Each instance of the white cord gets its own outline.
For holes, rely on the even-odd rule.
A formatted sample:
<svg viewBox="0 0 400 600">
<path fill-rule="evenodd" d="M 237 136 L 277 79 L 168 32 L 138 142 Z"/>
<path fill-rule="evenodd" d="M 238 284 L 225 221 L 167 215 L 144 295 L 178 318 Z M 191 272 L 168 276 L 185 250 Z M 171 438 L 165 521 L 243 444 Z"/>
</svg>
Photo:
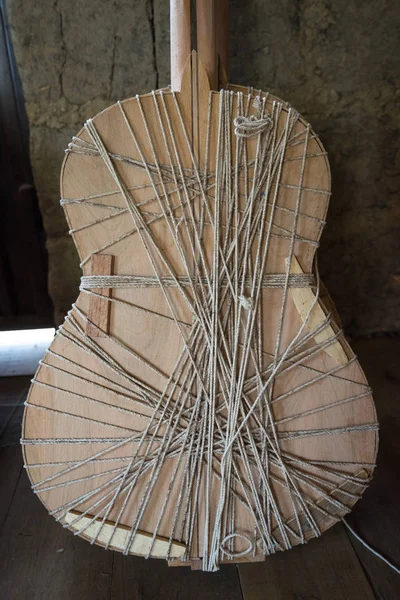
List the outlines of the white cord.
<svg viewBox="0 0 400 600">
<path fill-rule="evenodd" d="M 371 552 L 383 561 L 391 568 L 395 571 L 400 575 L 400 569 L 397 567 L 381 554 L 364 541 L 353 529 L 344 518 L 342 521 L 344 524 L 356 539 L 362 544 Z"/>
</svg>

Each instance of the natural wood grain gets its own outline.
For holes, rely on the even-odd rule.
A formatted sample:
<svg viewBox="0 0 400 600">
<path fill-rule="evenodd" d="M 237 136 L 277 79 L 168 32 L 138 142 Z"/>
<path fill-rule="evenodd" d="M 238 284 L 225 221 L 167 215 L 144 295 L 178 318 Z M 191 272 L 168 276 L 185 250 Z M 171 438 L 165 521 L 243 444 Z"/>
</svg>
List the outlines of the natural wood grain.
<svg viewBox="0 0 400 600">
<path fill-rule="evenodd" d="M 103 337 L 109 333 L 110 303 L 107 299 L 111 296 L 111 292 L 110 288 L 95 288 L 94 292 L 100 295 L 104 296 L 104 299 L 97 296 L 91 296 L 89 302 L 89 307 L 88 316 L 90 323 L 87 323 L 86 332 L 89 337 Z M 113 262 L 114 258 L 112 255 L 100 254 L 95 254 L 91 259 L 91 275 L 111 275 L 113 270 Z"/>
<path fill-rule="evenodd" d="M 0 525 L 0 533 L 2 529 L 7 517 L 21 473 L 23 470 L 23 463 L 19 445 L 15 444 L 10 446 L 0 447 Z"/>
<path fill-rule="evenodd" d="M 13 417 L 13 414 L 18 406 L 22 405 L 29 388 L 30 382 L 30 378 L 24 375 L 23 375 L 9 377 L 5 376 L 0 377 L 2 385 L 0 391 L 0 435 L 1 437 Z"/>
<path fill-rule="evenodd" d="M 307 321 L 306 326 L 309 331 L 312 331 L 322 324 L 326 318 L 326 314 L 320 300 L 315 304 L 315 294 L 311 288 L 296 288 L 294 287 L 290 289 L 290 293 L 303 323 Z M 340 364 L 345 365 L 348 361 L 347 355 L 339 339 L 326 348 L 325 352 L 333 358 Z M 314 336 L 316 343 L 322 343 L 333 337 L 336 333 L 332 324 L 326 326 L 323 330 Z M 290 273 L 297 274 L 303 274 L 304 272 L 295 256 L 292 256 L 290 267 Z M 285 263 L 288 264 L 288 258 Z"/>
<path fill-rule="evenodd" d="M 229 61 L 228 63 L 229 55 L 228 34 L 229 8 L 228 10 L 229 0 L 216 0 L 216 47 L 219 63 L 219 88 L 224 87 L 228 81 L 226 74 L 229 72 Z"/>
<path fill-rule="evenodd" d="M 70 600 L 76 596 L 83 600 L 109 600 L 111 583 L 113 556 L 111 552 L 107 553 L 101 548 L 91 546 L 64 529 L 50 517 L 32 492 L 25 472 L 23 472 L 15 492 L 0 539 L 0 574 L 2 598 L 9 600 L 42 600 L 50 598 L 57 598 L 61 600 Z"/>
<path fill-rule="evenodd" d="M 115 554 L 111 595 L 109 600 L 222 600 L 243 600 L 238 572 L 234 565 L 224 565 L 217 573 L 208 573 L 198 570 L 192 571 L 186 568 L 169 569 L 165 561 L 153 560 L 145 560 L 141 558 L 130 556 L 126 557 L 119 554 Z"/>
<path fill-rule="evenodd" d="M 74 511 L 69 511 L 65 517 L 64 521 L 72 531 L 78 531 L 85 526 L 85 531 L 84 535 L 91 539 L 97 536 L 98 542 L 102 545 L 109 544 L 112 535 L 111 549 L 116 549 L 122 552 L 126 547 L 130 530 L 127 526 L 118 525 L 114 532 L 115 523 L 107 520 L 103 524 L 101 518 L 92 522 L 93 517 L 89 515 L 82 516 L 78 519 L 81 513 Z M 130 554 L 146 557 L 150 551 L 150 556 L 154 558 L 166 557 L 169 545 L 168 539 L 156 536 L 154 542 L 152 534 L 138 530 L 131 542 L 129 549 Z M 170 550 L 171 558 L 177 558 L 183 556 L 187 546 L 178 542 L 172 542 Z"/>
<path fill-rule="evenodd" d="M 78 595 L 80 600 L 130 600 L 134 599 L 151 600 L 158 598 L 186 600 L 186 591 L 190 589 L 190 600 L 206 600 L 221 595 L 232 600 L 242 600 L 238 573 L 234 566 L 223 567 L 218 574 L 196 573 L 192 574 L 186 569 L 178 569 L 172 576 L 164 561 L 145 560 L 134 556 L 123 556 L 118 553 L 104 553 L 103 549 L 90 545 L 61 528 L 47 513 L 30 489 L 29 481 L 23 468 L 19 437 L 15 438 L 14 429 L 21 430 L 21 412 L 17 423 L 10 423 L 0 439 L 0 514 L 2 518 L 0 536 L 0 567 L 1 597 L 7 600 L 44 600 L 55 598 L 70 600 Z M 5 401 L 26 396 L 26 377 L 9 378 L 0 378 L 0 398 Z"/>
<path fill-rule="evenodd" d="M 326 517 L 320 511 L 324 511 L 330 515 L 334 515 L 337 519 L 341 519 L 346 513 L 327 498 L 321 498 L 312 506 L 309 509 L 314 519 L 321 524 L 326 518 L 329 523 L 331 519 Z M 347 492 L 358 495 L 360 495 L 364 492 L 365 488 L 362 484 L 350 481 L 346 481 L 335 489 L 329 496 L 345 504 L 348 503 L 349 498 Z M 314 535 L 310 527 L 310 523 L 303 513 L 299 517 L 306 540 L 313 538 Z M 238 564 L 259 562 L 263 562 L 267 558 L 263 555 L 257 555 L 254 557 L 250 555 L 239 558 L 234 561 Z M 198 558 L 188 562 L 181 562 L 178 558 L 167 563 L 171 566 L 190 566 L 192 570 L 196 568 Z M 272 532 L 275 539 L 282 544 L 282 537 L 277 526 Z M 356 473 L 356 477 L 363 479 L 367 479 L 368 475 L 364 469 Z M 297 520 L 293 517 L 287 521 L 287 526 L 294 528 Z M 262 547 L 260 541 L 258 546 Z M 231 561 L 221 561 L 228 563 Z"/>
<path fill-rule="evenodd" d="M 135 404 L 136 413 L 128 416 L 113 409 L 116 405 L 126 410 L 132 408 L 132 402 L 112 386 L 127 384 L 121 376 L 112 374 L 113 381 L 103 389 L 95 388 L 91 382 L 82 382 L 80 364 L 93 371 L 92 380 L 98 382 L 98 376 L 111 376 L 104 364 L 73 346 L 67 339 L 55 336 L 51 350 L 76 362 L 76 366 L 70 368 L 73 376 L 42 366 L 37 375 L 38 380 L 54 387 L 48 388 L 33 384 L 28 403 L 59 411 L 43 412 L 28 405 L 23 432 L 26 438 L 59 437 L 100 438 L 104 436 L 117 437 L 125 427 L 142 432 L 150 411 L 143 405 Z M 182 336 L 171 321 L 156 318 L 153 314 L 128 310 L 115 303 L 110 321 L 110 339 L 101 337 L 100 342 L 128 372 L 161 392 L 182 348 Z M 273 411 L 279 433 L 308 429 L 328 429 L 375 421 L 375 413 L 371 395 L 366 395 L 353 402 L 323 410 L 324 406 L 357 394 L 360 389 L 365 390 L 366 380 L 357 361 L 352 361 L 334 378 L 328 377 L 310 385 L 303 392 L 294 392 L 287 401 L 275 403 Z M 164 98 L 176 136 L 183 168 L 193 169 L 193 159 L 200 169 L 215 170 L 218 130 L 217 123 L 220 95 L 209 91 L 208 79 L 204 68 L 194 53 L 186 64 L 180 91 L 176 96 L 191 146 L 191 153 L 187 147 L 172 94 L 165 90 Z M 327 210 L 330 185 L 329 165 L 318 138 L 311 135 L 309 142 L 301 199 L 301 212 L 296 232 L 300 239 L 312 240 L 314 245 L 295 242 L 295 254 L 305 273 L 311 273 L 315 250 Z M 311 459 L 374 464 L 377 440 L 374 431 L 341 434 L 340 443 L 336 434 L 282 440 L 280 446 L 286 453 Z M 113 205 L 124 208 L 124 201 L 102 161 L 83 155 L 69 154 L 64 163 L 62 175 L 62 198 L 79 198 L 104 192 L 113 194 Z M 77 461 L 102 449 L 105 445 L 45 444 L 24 447 L 25 459 L 33 484 L 55 473 L 47 466 L 29 469 L 30 464 L 55 460 Z M 127 131 L 119 106 L 112 106 L 93 119 L 108 151 L 140 160 L 138 150 Z M 279 191 L 279 205 L 282 209 L 276 219 L 277 226 L 290 230 L 297 191 L 295 187 L 301 168 L 301 144 L 289 147 L 282 171 L 283 186 Z M 130 230 L 133 224 L 125 214 L 114 218 L 109 226 L 101 224 L 75 231 L 74 238 L 81 260 Z M 152 275 L 152 267 L 138 236 L 133 235 L 114 245 L 115 274 Z M 316 372 L 326 373 L 337 367 L 337 361 L 326 353 L 320 352 L 276 381 L 273 392 L 276 397 L 312 380 Z M 263 349 L 266 367 L 274 354 L 283 289 L 264 288 L 262 292 L 263 314 Z M 152 494 L 151 510 L 145 510 L 139 529 L 154 532 L 176 463 L 174 458 L 165 462 Z M 113 297 L 167 316 L 169 310 L 162 292 L 156 288 L 114 290 Z M 150 128 L 154 147 L 161 164 L 168 164 L 169 160 L 159 128 L 153 94 L 140 96 L 140 102 Z M 151 230 L 178 275 L 185 274 L 166 221 L 161 219 L 151 224 Z M 144 158 L 149 164 L 154 159 L 142 119 L 138 100 L 133 98 L 122 103 L 141 145 Z M 69 486 L 59 486 L 40 495 L 49 511 L 86 492 L 90 484 L 80 481 Z M 126 187 L 135 187 L 134 198 L 137 203 L 149 198 L 148 177 L 145 171 L 118 164 Z M 285 273 L 285 258 L 289 255 L 290 241 L 284 237 L 274 237 L 265 269 L 267 273 Z M 95 207 L 82 203 L 65 205 L 72 230 L 99 217 Z M 81 469 L 80 475 L 93 475 L 101 480 L 105 469 L 117 466 L 119 459 L 134 451 L 134 445 L 130 444 L 114 452 L 110 463 L 93 465 Z M 303 323 L 293 303 L 287 302 L 282 344 L 288 344 Z M 204 483 L 202 479 L 197 526 L 190 555 L 197 559 L 203 542 L 204 508 Z M 271 486 L 284 518 L 289 520 L 293 515 L 293 506 L 285 486 L 272 482 Z M 172 489 L 168 510 L 159 525 L 158 535 L 169 537 L 178 490 Z M 121 520 L 122 526 L 131 527 L 142 498 L 140 489 L 132 495 Z M 255 524 L 245 506 L 238 501 L 235 514 L 241 530 L 252 536 Z M 182 322 L 190 322 L 191 316 L 178 291 L 172 289 L 170 295 Z M 204 242 L 208 261 L 213 257 L 213 235 L 211 226 L 205 225 Z M 211 119 L 208 164 L 204 165 L 207 117 L 210 101 Z M 150 364 L 158 368 L 157 372 L 139 359 L 132 359 L 113 339 L 125 344 Z M 75 304 L 86 314 L 89 306 L 88 296 L 82 293 Z M 89 404 L 72 397 L 65 390 L 96 399 L 100 404 Z M 258 142 L 251 138 L 247 143 L 248 160 L 254 159 Z M 289 109 L 283 104 L 278 124 L 279 132 L 284 127 Z M 293 128 L 294 136 L 305 131 L 305 122 L 299 117 Z M 322 532 L 336 521 L 334 514 L 331 519 L 323 519 L 319 525 Z M 175 207 L 179 200 L 172 184 L 168 201 Z M 49 365 L 64 366 L 53 354 L 44 358 Z M 121 508 L 117 504 L 108 518 L 115 521 Z M 318 501 L 319 494 L 313 489 L 309 493 L 310 501 Z M 268 95 L 266 106 L 268 111 L 277 99 Z M 201 200 L 198 196 L 194 202 L 195 215 L 201 207 Z M 232 86 L 232 91 L 247 94 L 246 88 Z M 347 471 L 354 474 L 359 466 L 348 464 Z M 236 93 L 232 97 L 233 109 L 237 109 L 238 97 Z M 236 140 L 232 126 L 232 152 L 234 156 Z M 248 108 L 254 116 L 257 110 L 251 100 Z M 182 482 L 183 472 L 179 470 L 176 479 Z M 160 210 L 152 200 L 151 211 Z M 88 133 L 80 132 L 82 139 L 88 140 Z M 301 411 L 311 412 L 305 417 L 297 414 Z M 217 472 L 213 484 L 218 491 Z M 335 478 L 339 487 L 345 479 Z M 85 264 L 84 273 L 88 274 L 89 266 Z M 212 505 L 212 519 L 217 508 Z M 313 475 L 313 466 L 306 468 Z"/>
<path fill-rule="evenodd" d="M 208 77 L 211 89 L 215 91 L 218 87 L 218 65 L 217 42 L 217 29 L 216 10 L 217 0 L 197 0 L 196 5 L 197 29 L 197 48 L 199 59 L 204 67 Z"/>
<path fill-rule="evenodd" d="M 374 600 L 374 594 L 347 538 L 343 525 L 339 524 L 319 538 L 311 541 L 306 545 L 296 547 L 288 552 L 276 554 L 267 558 L 264 563 L 256 564 L 239 565 L 238 568 L 244 600 L 287 600 L 300 598 L 328 600 Z"/>
<path fill-rule="evenodd" d="M 343 597 L 362 600 L 371 597 L 369 590 L 365 591 L 365 579 L 360 579 L 360 565 L 339 524 L 321 538 L 282 554 L 268 557 L 265 564 L 221 568 L 220 573 L 208 574 L 181 568 L 171 573 L 163 561 L 146 561 L 138 557 L 106 554 L 100 548 L 92 547 L 63 530 L 47 514 L 31 491 L 25 474 L 22 475 L 26 485 L 19 489 L 8 515 L 9 523 L 0 538 L 0 576 L 3 597 L 8 598 L 43 600 L 51 587 L 54 597 L 70 600 L 79 586 L 81 600 L 92 600 L 95 589 L 98 598 L 109 598 L 111 562 L 104 559 L 113 555 L 114 563 L 111 587 L 112 600 L 130 600 L 137 597 L 147 600 L 160 597 L 186 600 L 188 589 L 193 600 L 218 597 L 241 600 L 239 572 L 246 600 L 309 598 L 334 599 Z M 369 380 L 374 389 L 382 436 L 377 469 L 372 483 L 348 520 L 365 539 L 394 562 L 400 565 L 398 496 L 400 492 L 397 474 L 400 457 L 398 422 L 400 415 L 400 379 L 398 375 L 398 365 L 400 358 L 400 340 L 393 338 L 355 340 L 352 344 L 364 367 Z M 384 600 L 393 600 L 400 597 L 400 577 L 356 541 L 354 546 L 376 596 Z M 19 437 L 6 430 L 4 440 L 14 440 L 14 445 L 0 448 L 0 512 L 6 519 L 5 508 L 13 497 L 21 466 Z M 0 397 L 5 400 L 21 397 L 27 378 L 0 378 Z M 98 577 L 105 593 L 96 587 Z M 38 525 L 33 532 L 30 528 L 31 523 Z M 49 545 L 48 553 L 41 545 Z M 91 583 L 87 577 L 95 577 Z M 97 570 L 92 570 L 97 561 Z M 44 535 L 38 534 L 44 528 Z"/>
<path fill-rule="evenodd" d="M 352 346 L 359 357 L 374 392 L 374 396 L 380 425 L 380 445 L 375 474 L 370 486 L 366 491 L 361 502 L 357 503 L 352 513 L 347 517 L 347 521 L 364 540 L 400 569 L 400 513 L 399 508 L 400 486 L 399 472 L 400 456 L 399 430 L 400 418 L 400 377 L 399 373 L 400 353 L 400 338 L 387 336 L 379 339 L 354 340 Z M 400 597 L 400 578 L 398 574 L 366 548 L 346 530 L 350 540 L 372 584 L 376 597 L 385 600 L 394 600 Z"/>
</svg>

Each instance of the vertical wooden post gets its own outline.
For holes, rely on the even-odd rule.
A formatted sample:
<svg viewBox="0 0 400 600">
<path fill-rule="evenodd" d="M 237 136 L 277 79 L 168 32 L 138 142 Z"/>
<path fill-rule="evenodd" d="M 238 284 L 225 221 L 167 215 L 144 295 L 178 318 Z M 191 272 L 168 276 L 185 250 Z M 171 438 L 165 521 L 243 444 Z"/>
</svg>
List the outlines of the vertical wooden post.
<svg viewBox="0 0 400 600">
<path fill-rule="evenodd" d="M 216 0 L 197 0 L 196 5 L 197 35 L 197 45 L 198 57 L 205 69 L 208 76 L 211 90 L 216 90 L 218 87 L 218 68 L 217 45 L 216 36 L 217 32 L 216 13 Z"/>
<path fill-rule="evenodd" d="M 171 84 L 172 90 L 176 91 L 180 90 L 182 74 L 186 62 L 191 52 L 191 34 L 190 11 L 190 0 L 171 0 L 170 5 L 170 28 L 171 50 Z"/>
<path fill-rule="evenodd" d="M 218 66 L 219 70 L 219 87 L 223 87 L 227 84 L 228 62 L 228 0 L 217 0 L 216 5 L 216 50 L 219 62 Z"/>
</svg>

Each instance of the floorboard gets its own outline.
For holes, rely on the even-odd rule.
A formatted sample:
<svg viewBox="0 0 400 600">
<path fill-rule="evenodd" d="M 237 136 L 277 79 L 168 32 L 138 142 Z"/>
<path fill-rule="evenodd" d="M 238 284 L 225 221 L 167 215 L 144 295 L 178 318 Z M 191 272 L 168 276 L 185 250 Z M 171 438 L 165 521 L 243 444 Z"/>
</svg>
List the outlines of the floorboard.
<svg viewBox="0 0 400 600">
<path fill-rule="evenodd" d="M 6 520 L 16 489 L 23 467 L 22 457 L 19 443 L 23 405 L 29 384 L 30 378 L 26 377 L 12 377 L 8 378 L 0 378 L 0 533 Z"/>
<path fill-rule="evenodd" d="M 0 533 L 2 530 L 5 522 L 12 502 L 23 467 L 23 463 L 20 448 L 18 445 L 13 445 L 0 448 Z"/>
<path fill-rule="evenodd" d="M 244 600 L 287 600 L 291 599 L 356 600 L 374 600 L 374 595 L 363 570 L 341 524 L 338 524 L 319 538 L 311 541 L 306 545 L 298 546 L 287 552 L 278 553 L 267 558 L 264 563 L 240 565 L 238 568 L 240 576 Z"/>
<path fill-rule="evenodd" d="M 376 340 L 356 341 L 353 346 L 358 355 L 374 394 L 380 428 L 380 443 L 376 470 L 371 484 L 348 518 L 350 524 L 365 541 L 392 561 L 400 568 L 400 509 L 399 505 L 400 487 L 400 340 L 384 338 Z M 400 596 L 400 576 L 365 548 L 350 534 L 350 538 L 371 582 L 377 598 L 384 600 L 398 600 Z"/>
<path fill-rule="evenodd" d="M 1 445 L 5 445 L 7 443 L 2 439 L 5 431 L 6 430 L 16 408 L 24 399 L 30 383 L 30 377 L 22 376 L 17 377 L 5 377 L 0 379 L 0 431 Z"/>
<path fill-rule="evenodd" d="M 242 600 L 242 595 L 238 573 L 235 566 L 224 566 L 216 573 L 207 573 L 200 571 L 192 571 L 187 567 L 168 567 L 165 561 L 157 560 L 147 560 L 136 557 L 125 557 L 120 554 L 115 555 L 111 600 L 153 600 L 157 599 L 174 600 L 207 600 L 211 599 L 230 600 Z"/>
<path fill-rule="evenodd" d="M 111 589 L 113 553 L 108 553 L 98 547 L 92 547 L 83 540 L 72 535 L 55 522 L 32 492 L 27 475 L 23 471 L 2 531 L 0 550 L 0 576 L 3 598 L 7 600 L 72 600 L 76 598 L 80 600 L 109 600 Z"/>
</svg>

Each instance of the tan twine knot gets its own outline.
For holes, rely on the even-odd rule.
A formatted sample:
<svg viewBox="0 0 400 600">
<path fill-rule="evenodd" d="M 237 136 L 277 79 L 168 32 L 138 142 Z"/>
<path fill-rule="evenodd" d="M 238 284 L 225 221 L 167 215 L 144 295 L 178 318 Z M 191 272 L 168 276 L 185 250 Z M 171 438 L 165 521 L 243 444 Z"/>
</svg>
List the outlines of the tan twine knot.
<svg viewBox="0 0 400 600">
<path fill-rule="evenodd" d="M 254 115 L 247 116 L 239 116 L 234 119 L 235 130 L 235 135 L 240 138 L 250 138 L 263 133 L 271 130 L 272 126 L 272 120 L 269 116 L 263 117 L 257 117 Z"/>
<path fill-rule="evenodd" d="M 241 295 L 241 296 L 238 297 L 240 305 L 246 310 L 252 310 L 253 306 L 253 302 L 252 298 Z"/>
<path fill-rule="evenodd" d="M 250 138 L 271 130 L 273 123 L 271 118 L 268 112 L 264 117 L 265 99 L 262 102 L 258 95 L 254 100 L 253 105 L 257 110 L 257 115 L 242 116 L 238 116 L 234 119 L 235 131 L 235 135 L 240 138 Z"/>
</svg>

